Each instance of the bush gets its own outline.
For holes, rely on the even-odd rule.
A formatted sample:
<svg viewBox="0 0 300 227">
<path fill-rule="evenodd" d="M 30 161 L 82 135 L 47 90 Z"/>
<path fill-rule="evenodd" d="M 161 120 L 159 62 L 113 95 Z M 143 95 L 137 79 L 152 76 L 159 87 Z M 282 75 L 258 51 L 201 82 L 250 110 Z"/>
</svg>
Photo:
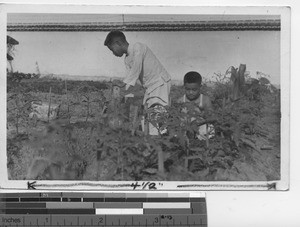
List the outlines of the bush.
<svg viewBox="0 0 300 227">
<path fill-rule="evenodd" d="M 108 86 L 102 83 L 78 82 L 68 82 L 69 99 L 61 105 L 67 116 L 46 124 L 41 133 L 34 128 L 29 132 L 27 142 L 10 140 L 8 150 L 9 160 L 8 164 L 11 171 L 11 177 L 16 179 L 19 173 L 21 178 L 31 177 L 35 179 L 53 179 L 102 180 L 206 180 L 230 179 L 245 180 L 245 176 L 241 175 L 237 167 L 237 160 L 241 158 L 244 151 L 258 150 L 254 139 L 264 133 L 257 122 L 263 117 L 262 108 L 265 104 L 263 97 L 269 93 L 264 87 L 259 85 L 248 88 L 240 98 L 234 101 L 230 99 L 231 83 L 225 80 L 218 80 L 211 86 L 203 86 L 204 92 L 212 98 L 214 111 L 205 111 L 199 114 L 191 103 L 179 104 L 173 102 L 172 106 L 166 108 L 166 112 L 156 115 L 154 109 L 144 110 L 140 108 L 137 115 L 133 116 L 132 109 L 127 104 L 140 105 L 141 98 L 125 103 L 120 100 L 110 103 L 109 90 L 99 89 Z M 208 140 L 201 141 L 195 138 L 199 125 L 207 123 L 214 124 L 215 136 Z M 139 122 L 143 116 L 147 116 L 146 120 L 156 125 L 161 134 L 157 136 L 145 135 L 139 126 Z M 42 90 L 53 86 L 54 91 L 59 92 L 64 89 L 64 81 L 33 82 L 32 86 Z M 174 101 L 183 94 L 183 88 L 172 86 L 172 97 Z M 24 99 L 19 93 L 12 100 L 14 101 Z M 17 89 L 28 89 L 22 83 Z M 183 107 L 188 109 L 188 114 L 182 112 Z M 70 120 L 73 116 L 78 118 L 75 122 Z M 13 114 L 8 115 L 13 118 L 17 116 Z M 25 109 L 21 106 L 21 110 Z"/>
</svg>

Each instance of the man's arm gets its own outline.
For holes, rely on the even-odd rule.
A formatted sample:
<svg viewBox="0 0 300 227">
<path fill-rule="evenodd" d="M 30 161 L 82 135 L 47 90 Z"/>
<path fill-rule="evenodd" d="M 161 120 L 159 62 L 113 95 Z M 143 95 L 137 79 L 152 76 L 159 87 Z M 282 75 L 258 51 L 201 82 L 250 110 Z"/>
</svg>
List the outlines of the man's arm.
<svg viewBox="0 0 300 227">
<path fill-rule="evenodd" d="M 126 84 L 125 91 L 124 91 L 126 96 L 126 94 L 129 94 L 134 92 L 134 86 L 133 86 Z"/>
</svg>

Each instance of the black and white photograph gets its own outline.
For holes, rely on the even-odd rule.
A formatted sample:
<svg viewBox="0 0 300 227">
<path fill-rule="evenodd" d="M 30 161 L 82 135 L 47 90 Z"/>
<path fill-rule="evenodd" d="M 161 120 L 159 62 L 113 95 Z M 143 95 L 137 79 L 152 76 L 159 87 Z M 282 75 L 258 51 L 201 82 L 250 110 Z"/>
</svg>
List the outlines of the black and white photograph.
<svg viewBox="0 0 300 227">
<path fill-rule="evenodd" d="M 275 190 L 288 190 L 289 147 L 288 143 L 289 135 L 289 59 L 287 55 L 289 42 L 287 18 L 290 12 L 286 7 L 213 7 L 209 9 L 202 7 L 192 10 L 174 8 L 155 11 L 137 7 L 118 9 L 111 7 L 98 9 L 83 7 L 49 7 L 49 11 L 45 10 L 46 6 L 34 7 L 8 7 L 5 14 L 5 23 L 6 57 L 5 61 L 6 80 L 5 86 L 1 86 L 1 92 L 5 94 L 1 126 L 5 132 L 1 134 L 1 139 L 7 142 L 2 144 L 1 168 L 6 174 L 6 182 L 13 182 L 26 188 L 30 182 L 44 182 L 78 186 L 110 183 L 112 188 L 116 184 L 137 183 L 132 186 L 144 189 L 168 189 Z"/>
</svg>

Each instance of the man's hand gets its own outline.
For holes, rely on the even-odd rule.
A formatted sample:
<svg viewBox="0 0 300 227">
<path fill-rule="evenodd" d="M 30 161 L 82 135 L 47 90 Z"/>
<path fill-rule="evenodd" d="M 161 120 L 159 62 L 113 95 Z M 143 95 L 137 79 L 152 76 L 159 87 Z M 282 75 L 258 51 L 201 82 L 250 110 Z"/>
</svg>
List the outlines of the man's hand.
<svg viewBox="0 0 300 227">
<path fill-rule="evenodd" d="M 126 89 L 126 85 L 123 81 L 119 80 L 114 80 L 112 81 L 113 91 L 113 96 L 116 97 L 123 97 L 127 96 L 127 95 L 132 93 L 131 91 L 132 89 L 131 90 L 132 85 L 127 91 Z"/>
<path fill-rule="evenodd" d="M 121 88 L 125 87 L 126 84 L 122 81 L 117 79 L 116 79 L 112 81 L 112 85 L 115 86 L 117 86 Z"/>
<path fill-rule="evenodd" d="M 119 93 L 121 97 L 127 96 L 125 97 L 130 97 L 134 96 L 135 97 L 139 97 L 144 95 L 144 91 L 142 87 L 139 89 L 137 89 L 137 87 L 129 85 L 120 80 L 115 79 L 115 80 L 112 81 L 112 86 L 114 87 L 118 87 Z M 117 94 L 116 96 L 118 96 Z"/>
</svg>

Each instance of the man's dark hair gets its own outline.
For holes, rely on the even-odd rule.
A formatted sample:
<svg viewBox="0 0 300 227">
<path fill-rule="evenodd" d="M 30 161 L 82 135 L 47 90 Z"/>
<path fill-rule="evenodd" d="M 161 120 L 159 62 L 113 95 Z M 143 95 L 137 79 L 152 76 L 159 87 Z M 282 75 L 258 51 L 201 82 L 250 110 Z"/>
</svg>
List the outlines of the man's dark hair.
<svg viewBox="0 0 300 227">
<path fill-rule="evenodd" d="M 105 46 L 109 46 L 113 41 L 114 39 L 118 38 L 122 40 L 122 41 L 126 41 L 126 37 L 125 37 L 124 33 L 118 30 L 112 30 L 107 36 L 104 43 Z"/>
<path fill-rule="evenodd" d="M 198 83 L 200 86 L 202 82 L 202 78 L 201 75 L 197 72 L 193 71 L 189 71 L 191 72 L 186 73 L 184 77 L 184 84 L 189 83 Z"/>
</svg>

